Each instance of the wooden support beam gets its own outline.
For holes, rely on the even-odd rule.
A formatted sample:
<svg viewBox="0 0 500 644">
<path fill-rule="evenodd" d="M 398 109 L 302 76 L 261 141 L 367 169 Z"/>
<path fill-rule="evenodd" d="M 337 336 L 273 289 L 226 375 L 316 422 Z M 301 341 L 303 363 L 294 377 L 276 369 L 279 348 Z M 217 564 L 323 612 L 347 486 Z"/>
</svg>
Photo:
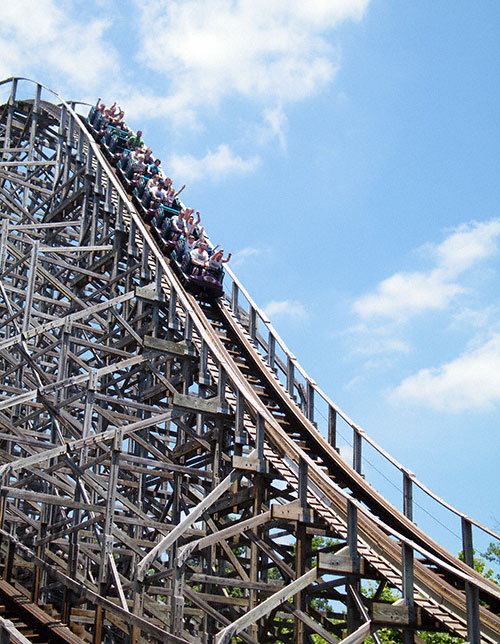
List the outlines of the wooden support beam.
<svg viewBox="0 0 500 644">
<path fill-rule="evenodd" d="M 421 617 L 421 609 L 417 608 L 414 618 L 412 619 L 409 607 L 399 599 L 397 603 L 379 602 L 373 602 L 372 607 L 372 619 L 373 623 L 381 626 L 392 627 L 402 627 L 410 626 L 417 627 L 422 624 Z"/>
<path fill-rule="evenodd" d="M 302 523 L 312 523 L 314 520 L 314 512 L 310 509 L 303 506 L 300 500 L 296 500 L 289 503 L 281 505 L 282 504 L 273 504 L 271 507 L 272 515 L 272 519 L 294 521 Z"/>
<path fill-rule="evenodd" d="M 230 625 L 218 632 L 216 638 L 216 644 L 228 644 L 234 636 L 238 635 L 242 631 L 266 615 L 298 592 L 307 587 L 317 579 L 317 569 L 313 568 L 290 584 L 270 597 L 241 617 L 236 620 Z"/>
<path fill-rule="evenodd" d="M 339 644 L 362 644 L 370 634 L 371 626 L 371 622 L 365 622 L 354 632 L 342 640 Z"/>
<path fill-rule="evenodd" d="M 169 354 L 184 357 L 196 357 L 195 349 L 184 341 L 179 342 L 175 342 L 154 337 L 146 335 L 143 339 L 144 347 L 148 349 L 152 349 L 162 354 Z"/>
<path fill-rule="evenodd" d="M 284 610 L 290 613 L 318 635 L 329 644 L 339 644 L 339 639 L 319 624 L 306 613 L 303 611 L 298 609 L 292 604 L 286 601 L 283 605 Z"/>
<path fill-rule="evenodd" d="M 271 517 L 271 510 L 246 520 L 237 523 L 227 528 L 222 529 L 212 534 L 192 542 L 181 548 L 177 556 L 176 566 L 182 566 L 194 552 L 228 539 L 236 535 L 240 535 L 248 529 L 252 529 L 269 521 Z"/>
<path fill-rule="evenodd" d="M 223 494 L 228 490 L 231 486 L 242 474 L 234 470 L 215 488 L 209 493 L 205 499 L 191 510 L 188 515 L 139 562 L 137 566 L 137 578 L 140 582 L 144 580 L 145 572 L 148 567 L 155 558 L 165 551 L 182 536 L 187 529 Z"/>
<path fill-rule="evenodd" d="M 349 554 L 341 554 L 320 552 L 318 559 L 318 566 L 321 571 L 325 573 L 344 574 L 360 574 L 362 577 L 366 572 L 366 564 L 363 558 L 353 559 Z"/>
<path fill-rule="evenodd" d="M 176 393 L 173 397 L 173 404 L 174 408 L 179 408 L 188 410 L 197 413 L 209 414 L 215 416 L 232 416 L 232 413 L 230 409 L 227 405 L 221 405 L 218 397 L 214 399 L 207 399 Z"/>
</svg>

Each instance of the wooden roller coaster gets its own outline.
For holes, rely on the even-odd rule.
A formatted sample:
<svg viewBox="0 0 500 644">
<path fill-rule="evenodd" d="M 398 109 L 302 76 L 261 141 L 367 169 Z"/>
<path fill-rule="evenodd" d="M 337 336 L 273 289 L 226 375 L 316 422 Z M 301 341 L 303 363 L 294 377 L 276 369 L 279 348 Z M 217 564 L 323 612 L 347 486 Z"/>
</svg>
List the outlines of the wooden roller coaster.
<svg viewBox="0 0 500 644">
<path fill-rule="evenodd" d="M 5 641 L 142 643 L 149 642 L 224 644 L 231 642 L 259 643 L 380 642 L 380 628 L 399 629 L 404 643 L 421 642 L 419 631 L 446 632 L 475 644 L 500 642 L 500 588 L 473 571 L 473 529 L 485 531 L 492 540 L 500 537 L 443 502 L 373 442 L 311 380 L 230 270 L 226 276 L 227 296 L 205 302 L 186 292 L 144 219 L 139 203 L 131 197 L 86 125 L 76 103 L 67 103 L 45 87 L 23 79 L 9 79 L 0 85 L 5 96 L 0 111 L 0 485 L 0 627 Z M 418 489 L 440 503 L 462 526 L 464 561 L 458 560 L 421 530 L 413 520 L 413 493 Z M 364 448 L 375 450 L 402 477 L 402 510 L 396 508 L 368 482 L 362 469 Z M 352 433 L 352 464 L 339 454 L 338 433 L 341 424 Z"/>
</svg>

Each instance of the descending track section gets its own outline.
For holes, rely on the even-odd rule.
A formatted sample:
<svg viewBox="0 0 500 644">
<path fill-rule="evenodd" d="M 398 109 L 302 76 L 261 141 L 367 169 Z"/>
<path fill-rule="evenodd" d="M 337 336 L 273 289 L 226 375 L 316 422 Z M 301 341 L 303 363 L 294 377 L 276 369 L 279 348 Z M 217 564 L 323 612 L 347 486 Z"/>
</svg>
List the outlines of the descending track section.
<svg viewBox="0 0 500 644">
<path fill-rule="evenodd" d="M 377 631 L 386 626 L 401 631 L 404 643 L 417 642 L 424 632 L 445 631 L 476 644 L 500 641 L 500 590 L 472 570 L 473 531 L 483 530 L 492 540 L 498 536 L 445 504 L 370 439 L 308 377 L 234 275 L 227 274 L 228 295 L 216 301 L 201 301 L 185 292 L 144 217 L 75 109 L 42 86 L 16 78 L 0 85 L 5 94 L 0 111 L 0 212 L 1 216 L 0 283 L 0 569 L 5 587 L 32 607 L 40 625 L 48 618 L 76 641 L 101 642 L 304 643 L 381 641 Z M 413 522 L 413 494 L 421 490 L 457 518 L 462 528 L 465 563 L 454 558 Z M 365 479 L 362 453 L 370 447 L 403 478 L 401 512 Z M 352 465 L 339 455 L 341 426 L 353 432 Z"/>
</svg>

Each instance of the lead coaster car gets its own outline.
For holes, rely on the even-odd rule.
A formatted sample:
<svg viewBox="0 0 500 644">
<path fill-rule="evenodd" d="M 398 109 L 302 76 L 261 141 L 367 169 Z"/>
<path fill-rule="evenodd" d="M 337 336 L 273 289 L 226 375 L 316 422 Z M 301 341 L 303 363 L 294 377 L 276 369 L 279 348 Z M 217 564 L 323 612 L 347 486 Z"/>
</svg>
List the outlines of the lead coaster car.
<svg viewBox="0 0 500 644">
<path fill-rule="evenodd" d="M 182 280 L 187 290 L 197 296 L 208 299 L 216 299 L 222 296 L 224 292 L 222 284 L 215 276 L 208 271 L 204 271 L 201 275 L 187 275 L 183 274 Z"/>
</svg>

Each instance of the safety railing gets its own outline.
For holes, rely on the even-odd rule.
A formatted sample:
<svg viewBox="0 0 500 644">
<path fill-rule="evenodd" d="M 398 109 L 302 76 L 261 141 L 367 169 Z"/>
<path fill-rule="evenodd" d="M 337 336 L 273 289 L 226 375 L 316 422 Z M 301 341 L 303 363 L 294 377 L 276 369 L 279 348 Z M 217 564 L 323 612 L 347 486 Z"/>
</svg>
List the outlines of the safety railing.
<svg viewBox="0 0 500 644">
<path fill-rule="evenodd" d="M 461 547 L 465 561 L 471 561 L 473 549 L 472 528 L 476 528 L 489 538 L 500 541 L 500 535 L 488 527 L 468 516 L 442 499 L 385 450 L 344 412 L 329 397 L 309 375 L 286 345 L 267 316 L 259 307 L 231 269 L 226 267 L 225 294 L 227 304 L 238 321 L 245 329 L 263 361 L 279 380 L 293 402 L 305 416 L 352 467 L 356 472 L 362 475 L 370 482 L 364 467 L 369 468 L 374 454 L 393 471 L 386 475 L 378 465 L 374 466 L 380 477 L 393 486 L 397 485 L 399 498 L 394 502 L 410 520 L 415 521 L 415 506 L 421 507 L 426 515 L 440 514 L 438 510 L 428 510 L 415 499 L 416 489 L 420 491 L 438 506 L 457 518 L 457 530 L 450 529 L 448 520 L 435 517 L 436 521 L 455 535 L 460 530 Z M 394 473 L 398 474 L 399 484 L 394 483 Z M 370 458 L 365 458 L 364 453 L 370 450 Z"/>
</svg>

